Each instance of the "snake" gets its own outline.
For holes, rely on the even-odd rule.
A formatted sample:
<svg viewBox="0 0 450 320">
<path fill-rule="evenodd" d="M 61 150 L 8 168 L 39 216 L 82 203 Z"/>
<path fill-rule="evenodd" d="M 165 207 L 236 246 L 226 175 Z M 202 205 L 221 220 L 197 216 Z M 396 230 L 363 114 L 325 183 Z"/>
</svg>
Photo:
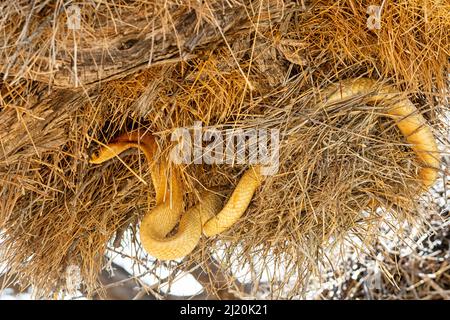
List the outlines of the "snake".
<svg viewBox="0 0 450 320">
<path fill-rule="evenodd" d="M 184 257 L 193 251 L 203 234 L 209 238 L 230 229 L 239 220 L 247 209 L 257 189 L 261 185 L 263 178 L 260 166 L 254 165 L 244 172 L 228 200 L 223 207 L 221 197 L 212 191 L 204 191 L 200 196 L 200 202 L 185 211 L 183 199 L 185 191 L 180 176 L 179 168 L 173 167 L 169 182 L 168 175 L 168 161 L 154 161 L 157 153 L 157 145 L 154 135 L 147 133 L 142 134 L 137 130 L 132 132 L 123 134 L 96 150 L 91 156 L 89 162 L 93 164 L 100 164 L 116 157 L 123 152 L 131 148 L 140 149 L 144 154 L 149 165 L 152 181 L 156 194 L 155 198 L 156 205 L 144 215 L 140 225 L 140 238 L 142 246 L 152 256 L 161 260 L 172 260 Z M 425 188 L 430 187 L 437 179 L 440 162 L 437 145 L 430 126 L 411 101 L 405 97 L 396 101 L 386 110 L 386 114 L 395 121 L 397 126 L 408 142 L 422 164 L 418 174 Z M 367 95 L 367 102 L 378 102 L 391 98 L 399 93 L 394 87 L 385 84 L 375 91 L 378 81 L 367 78 L 358 78 L 345 80 L 329 85 L 323 92 L 324 100 L 322 104 L 325 107 L 356 96 Z M 178 223 L 178 229 L 174 231 Z"/>
<path fill-rule="evenodd" d="M 351 78 L 330 85 L 322 91 L 325 98 L 323 104 L 325 107 L 357 96 L 366 96 L 365 101 L 372 103 L 377 103 L 387 99 L 391 103 L 389 107 L 385 109 L 386 115 L 395 121 L 396 125 L 416 155 L 421 165 L 418 174 L 420 180 L 425 190 L 432 186 L 438 178 L 440 163 L 439 150 L 431 128 L 423 116 L 409 99 L 405 97 L 399 97 L 399 91 L 392 86 L 384 83 L 380 87 L 376 80 L 368 78 Z"/>
<path fill-rule="evenodd" d="M 168 161 L 162 161 L 155 163 L 154 159 L 157 151 L 157 146 L 154 136 L 148 133 L 142 134 L 138 131 L 123 134 L 97 150 L 91 155 L 90 164 L 100 164 L 113 158 L 131 148 L 136 148 L 142 151 L 149 165 L 153 185 L 156 193 L 155 198 L 156 206 L 145 214 L 140 225 L 140 242 L 148 254 L 160 260 L 172 260 L 184 257 L 194 250 L 203 234 L 208 237 L 212 237 L 229 229 L 243 214 L 249 205 L 256 190 L 262 182 L 261 168 L 257 165 L 250 168 L 243 174 L 226 203 L 222 207 L 222 199 L 217 193 L 210 191 L 205 191 L 200 194 L 201 201 L 185 212 L 183 202 L 184 190 L 180 175 L 179 169 L 175 167 L 171 172 L 170 183 L 167 177 L 168 167 Z M 172 234 L 175 227 L 179 222 L 177 231 Z"/>
</svg>

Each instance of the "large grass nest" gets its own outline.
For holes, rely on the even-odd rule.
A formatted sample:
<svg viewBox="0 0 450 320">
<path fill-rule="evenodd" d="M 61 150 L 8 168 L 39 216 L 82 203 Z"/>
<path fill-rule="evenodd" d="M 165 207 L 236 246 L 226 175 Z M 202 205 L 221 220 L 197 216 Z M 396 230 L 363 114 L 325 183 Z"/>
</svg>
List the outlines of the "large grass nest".
<svg viewBox="0 0 450 320">
<path fill-rule="evenodd" d="M 321 266 L 328 264 L 328 253 L 355 237 L 369 250 L 375 245 L 380 225 L 387 215 L 421 226 L 427 195 L 421 191 L 417 175 L 420 164 L 393 121 L 383 114 L 384 104 L 367 104 L 363 96 L 326 108 L 320 107 L 321 90 L 331 83 L 349 78 L 369 77 L 395 86 L 411 100 L 431 125 L 443 152 L 448 152 L 448 127 L 450 8 L 446 1 L 382 1 L 381 28 L 370 30 L 367 26 L 367 7 L 374 3 L 363 1 L 220 1 L 86 1 L 78 4 L 81 9 L 80 29 L 68 30 L 66 13 L 72 1 L 41 1 L 2 2 L 0 68 L 3 79 L 0 83 L 0 224 L 1 232 L 0 261 L 13 280 L 25 286 L 32 285 L 38 297 L 56 296 L 67 289 L 70 270 L 78 270 L 83 289 L 89 295 L 98 289 L 98 275 L 107 262 L 106 253 L 120 253 L 125 244 L 134 249 L 130 257 L 143 274 L 152 275 L 156 282 L 163 281 L 162 273 L 169 273 L 169 283 L 178 273 L 201 269 L 211 283 L 207 290 L 221 290 L 218 283 L 233 289 L 236 296 L 246 296 L 244 283 L 269 283 L 275 298 L 301 297 L 303 286 L 312 274 L 320 274 Z M 137 129 L 151 132 L 157 136 L 161 159 L 167 157 L 172 147 L 170 135 L 177 127 L 191 127 L 199 120 L 204 128 L 228 129 L 251 128 L 275 128 L 280 130 L 280 167 L 276 175 L 267 177 L 245 214 L 230 230 L 213 238 L 203 238 L 193 253 L 181 261 L 164 263 L 146 256 L 139 245 L 137 229 L 141 216 L 155 205 L 149 170 L 142 153 L 128 152 L 102 165 L 88 164 L 89 152 L 121 133 Z M 248 165 L 210 164 L 183 164 L 183 180 L 187 190 L 186 203 L 196 203 L 201 189 L 224 186 L 223 197 L 229 194 Z M 369 210 L 373 198 L 384 205 Z M 219 266 L 225 279 L 215 279 Z"/>
</svg>

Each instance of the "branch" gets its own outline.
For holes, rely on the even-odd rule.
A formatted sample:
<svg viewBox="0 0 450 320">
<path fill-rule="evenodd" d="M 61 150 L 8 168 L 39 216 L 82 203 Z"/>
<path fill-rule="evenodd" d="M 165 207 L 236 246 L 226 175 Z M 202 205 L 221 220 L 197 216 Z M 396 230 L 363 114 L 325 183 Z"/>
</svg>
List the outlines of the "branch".
<svg viewBox="0 0 450 320">
<path fill-rule="evenodd" d="M 103 287 L 98 290 L 93 296 L 94 300 L 104 299 L 113 300 L 161 300 L 159 299 L 168 300 L 201 300 L 210 299 L 210 297 L 205 291 L 197 295 L 189 296 L 181 296 L 162 293 L 164 292 L 150 292 L 143 287 L 135 280 L 133 276 L 122 267 L 112 262 L 112 266 L 114 270 L 114 275 L 111 275 L 107 270 L 103 270 L 99 276 L 99 279 Z"/>
<path fill-rule="evenodd" d="M 86 85 L 102 81 L 116 79 L 149 67 L 169 63 L 173 63 L 195 57 L 194 50 L 199 47 L 205 48 L 223 41 L 222 30 L 227 31 L 227 35 L 232 34 L 232 30 L 240 31 L 252 25 L 239 4 L 232 7 L 218 3 L 216 10 L 218 13 L 214 19 L 218 22 L 213 24 L 198 18 L 195 10 L 182 5 L 170 9 L 169 16 L 176 18 L 170 31 L 166 25 L 161 24 L 157 12 L 137 14 L 123 15 L 121 23 L 116 26 L 117 30 L 112 31 L 109 25 L 96 27 L 96 35 L 103 35 L 101 45 L 94 38 L 90 41 L 65 40 L 65 46 L 57 49 L 52 61 L 48 61 L 48 50 L 43 50 L 39 42 L 39 37 L 20 46 L 16 44 L 8 44 L 17 52 L 22 52 L 26 56 L 31 53 L 33 61 L 41 62 L 32 64 L 24 73 L 24 61 L 19 59 L 12 61 L 8 55 L 3 55 L 0 60 L 0 70 L 7 70 L 8 75 L 29 78 L 47 83 L 51 83 L 57 87 L 69 88 L 75 85 Z M 86 31 L 77 29 L 78 35 L 89 34 L 89 25 Z M 149 21 L 153 22 L 153 27 L 149 28 Z M 52 28 L 52 24 L 48 24 L 46 28 Z M 77 41 L 75 46 L 71 41 Z"/>
<path fill-rule="evenodd" d="M 211 293 L 216 299 L 225 300 L 234 300 L 241 299 L 241 297 L 233 292 L 232 287 L 238 288 L 237 292 L 246 292 L 250 289 L 235 279 L 231 284 L 229 279 L 233 276 L 227 274 L 220 265 L 213 257 L 209 256 L 205 267 L 198 263 L 192 263 L 188 265 L 187 270 L 204 288 L 206 291 Z"/>
</svg>

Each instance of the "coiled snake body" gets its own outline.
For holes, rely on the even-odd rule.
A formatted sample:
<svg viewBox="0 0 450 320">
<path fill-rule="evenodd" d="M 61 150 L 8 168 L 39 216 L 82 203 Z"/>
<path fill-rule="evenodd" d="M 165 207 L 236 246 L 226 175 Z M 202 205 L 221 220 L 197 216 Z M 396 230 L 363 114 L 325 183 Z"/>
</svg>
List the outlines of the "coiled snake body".
<svg viewBox="0 0 450 320">
<path fill-rule="evenodd" d="M 170 192 L 167 186 L 167 162 L 162 162 L 155 165 L 152 161 L 157 147 L 153 136 L 149 134 L 140 136 L 138 130 L 120 136 L 107 145 L 101 148 L 92 155 L 90 162 L 96 164 L 104 162 L 131 148 L 138 148 L 142 150 L 149 164 L 152 179 L 156 194 L 156 206 L 145 215 L 140 225 L 140 236 L 142 245 L 149 254 L 161 260 L 170 260 L 184 257 L 194 249 L 200 239 L 202 231 L 207 236 L 213 236 L 228 229 L 238 220 L 248 207 L 255 191 L 260 184 L 262 177 L 258 166 L 248 169 L 244 174 L 224 207 L 220 210 L 222 202 L 220 197 L 212 192 L 204 192 L 201 196 L 201 202 L 188 210 L 184 214 L 183 196 L 184 192 L 177 167 L 172 170 L 170 186 Z M 179 220 L 178 231 L 173 235 L 167 236 L 175 227 Z"/>
<path fill-rule="evenodd" d="M 184 212 L 183 196 L 184 190 L 177 167 L 173 168 L 169 184 L 167 174 L 167 162 L 154 163 L 153 159 L 157 148 L 154 137 L 150 134 L 140 135 L 137 130 L 120 136 L 93 154 L 89 162 L 96 164 L 102 163 L 131 148 L 138 148 L 142 150 L 149 164 L 152 180 L 156 193 L 156 206 L 145 215 L 141 223 L 140 230 L 141 243 L 149 254 L 161 260 L 170 260 L 184 257 L 194 249 L 200 239 L 202 232 L 207 236 L 213 236 L 227 230 L 240 218 L 247 208 L 256 190 L 261 183 L 263 177 L 259 166 L 254 166 L 247 170 L 241 178 L 226 204 L 221 208 L 222 203 L 220 197 L 212 192 L 204 192 L 201 197 L 201 202 Z M 440 164 L 436 142 L 430 128 L 423 117 L 409 100 L 405 98 L 394 103 L 387 111 L 387 115 L 394 119 L 398 127 L 417 155 L 418 159 L 423 165 L 419 173 L 419 177 L 426 188 L 432 185 L 437 178 L 437 171 Z M 359 95 L 369 94 L 377 84 L 375 80 L 362 78 L 345 80 L 337 84 L 330 85 L 324 92 L 325 100 L 322 106 L 327 106 L 336 102 Z M 368 96 L 368 102 L 377 102 L 389 98 L 398 93 L 394 88 L 384 85 L 376 93 Z M 176 233 L 169 236 L 177 224 L 179 220 L 179 225 Z"/>
</svg>

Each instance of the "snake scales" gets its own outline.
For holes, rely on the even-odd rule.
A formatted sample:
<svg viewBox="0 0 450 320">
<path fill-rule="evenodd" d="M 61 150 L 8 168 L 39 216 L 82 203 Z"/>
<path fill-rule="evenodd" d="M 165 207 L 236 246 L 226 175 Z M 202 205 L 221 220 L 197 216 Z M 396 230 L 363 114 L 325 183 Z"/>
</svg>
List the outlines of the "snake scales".
<svg viewBox="0 0 450 320">
<path fill-rule="evenodd" d="M 230 197 L 223 207 L 220 197 L 213 192 L 207 191 L 202 194 L 200 202 L 185 212 L 183 199 L 184 191 L 177 166 L 173 168 L 169 183 L 167 175 L 167 162 L 154 163 L 153 159 L 158 149 L 153 135 L 149 134 L 140 135 L 138 131 L 130 132 L 123 134 L 95 152 L 90 159 L 90 163 L 97 164 L 105 162 L 130 148 L 138 148 L 143 152 L 149 164 L 152 180 L 156 193 L 156 206 L 145 215 L 140 225 L 140 236 L 143 247 L 151 255 L 162 260 L 170 260 L 184 257 L 195 248 L 203 232 L 207 236 L 213 236 L 230 228 L 245 212 L 256 190 L 260 185 L 263 179 L 259 166 L 252 167 L 244 173 Z M 422 164 L 419 176 L 425 188 L 431 186 L 437 178 L 440 163 L 436 141 L 429 126 L 410 100 L 403 98 L 394 102 L 386 111 L 387 115 L 393 119 Z M 382 100 L 391 98 L 399 93 L 392 87 L 384 84 L 377 92 L 370 94 L 377 84 L 375 80 L 365 78 L 344 80 L 338 84 L 331 84 L 324 92 L 325 99 L 322 106 L 326 107 L 332 104 L 355 96 L 367 94 L 366 102 L 378 102 Z M 179 221 L 178 229 L 175 234 L 168 236 L 173 230 Z"/>
<path fill-rule="evenodd" d="M 141 243 L 149 254 L 162 260 L 170 260 L 183 257 L 192 251 L 199 241 L 202 231 L 207 236 L 213 236 L 224 231 L 233 225 L 246 210 L 257 188 L 261 184 L 262 177 L 258 166 L 248 169 L 241 178 L 226 204 L 221 210 L 222 199 L 213 192 L 205 191 L 201 196 L 201 202 L 188 210 L 184 214 L 183 196 L 184 192 L 177 167 L 173 168 L 171 178 L 169 191 L 167 177 L 167 163 L 163 162 L 156 164 L 152 163 L 157 147 L 153 136 L 148 134 L 140 135 L 137 130 L 120 136 L 104 147 L 96 151 L 91 158 L 90 162 L 96 164 L 104 162 L 131 148 L 138 148 L 142 150 L 149 164 L 152 179 L 156 194 L 156 206 L 145 215 L 141 223 L 140 232 Z M 174 228 L 179 221 L 178 231 L 174 235 L 166 237 Z"/>
</svg>

